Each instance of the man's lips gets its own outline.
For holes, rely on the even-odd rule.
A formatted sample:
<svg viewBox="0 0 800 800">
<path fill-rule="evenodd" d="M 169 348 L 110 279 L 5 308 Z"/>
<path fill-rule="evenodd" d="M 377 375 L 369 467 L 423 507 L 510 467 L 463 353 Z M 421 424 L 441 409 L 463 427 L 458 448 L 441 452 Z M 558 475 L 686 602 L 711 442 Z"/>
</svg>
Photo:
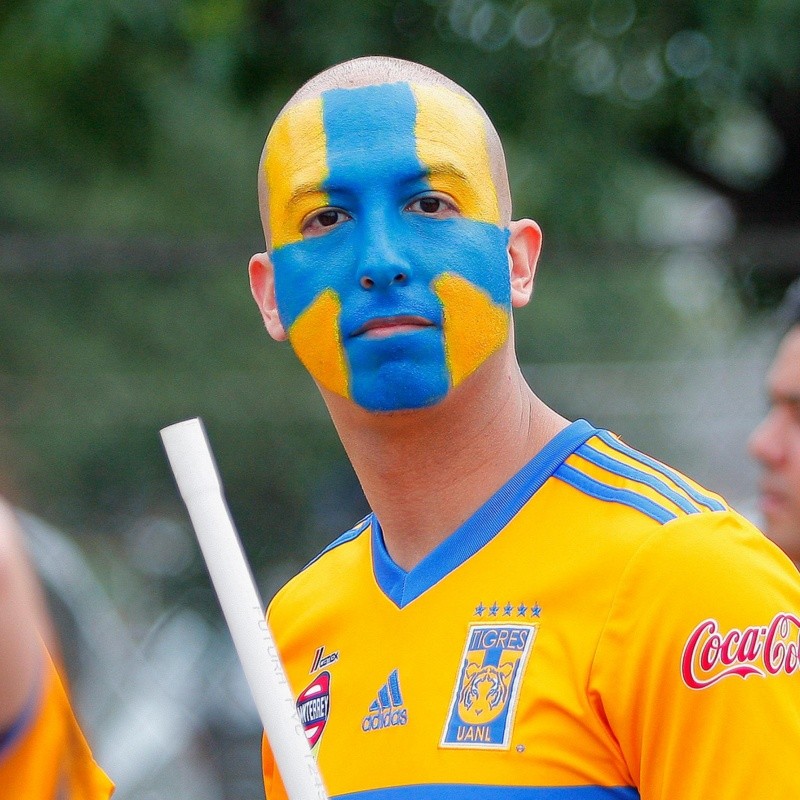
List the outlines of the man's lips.
<svg viewBox="0 0 800 800">
<path fill-rule="evenodd" d="M 763 514 L 768 517 L 773 516 L 784 508 L 786 504 L 786 499 L 784 495 L 774 491 L 762 491 L 759 498 L 759 505 Z"/>
<path fill-rule="evenodd" d="M 776 481 L 764 480 L 759 487 L 759 505 L 763 514 L 768 517 L 773 516 L 781 511 L 787 505 L 787 493 L 780 485 L 776 485 Z"/>
<path fill-rule="evenodd" d="M 369 338 L 385 338 L 393 335 L 418 331 L 425 328 L 436 327 L 432 321 L 423 317 L 411 315 L 402 315 L 398 316 L 374 318 L 355 330 L 350 336 L 355 337 L 363 336 Z"/>
</svg>

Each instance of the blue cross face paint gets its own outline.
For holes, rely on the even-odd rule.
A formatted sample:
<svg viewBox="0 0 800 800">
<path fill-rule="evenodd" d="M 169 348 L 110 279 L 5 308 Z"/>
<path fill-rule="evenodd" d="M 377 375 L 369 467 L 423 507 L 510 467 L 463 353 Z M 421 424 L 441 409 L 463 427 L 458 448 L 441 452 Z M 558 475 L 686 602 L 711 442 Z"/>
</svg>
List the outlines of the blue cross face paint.
<svg viewBox="0 0 800 800">
<path fill-rule="evenodd" d="M 510 321 L 510 288 L 507 250 L 509 231 L 501 227 L 496 188 L 491 174 L 484 121 L 468 99 L 441 87 L 401 83 L 335 90 L 290 107 L 275 124 L 268 139 L 265 166 L 277 304 L 281 321 L 299 358 L 320 384 L 373 412 L 419 409 L 438 402 L 506 342 Z"/>
</svg>

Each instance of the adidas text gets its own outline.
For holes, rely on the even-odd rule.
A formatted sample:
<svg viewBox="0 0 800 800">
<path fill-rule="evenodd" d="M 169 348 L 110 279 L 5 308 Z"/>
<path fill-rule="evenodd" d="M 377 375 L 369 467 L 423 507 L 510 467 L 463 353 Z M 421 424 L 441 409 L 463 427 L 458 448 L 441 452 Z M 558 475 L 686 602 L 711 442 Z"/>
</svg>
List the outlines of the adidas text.
<svg viewBox="0 0 800 800">
<path fill-rule="evenodd" d="M 366 732 L 390 727 L 406 725 L 408 720 L 407 709 L 403 708 L 397 710 L 380 712 L 367 715 L 362 722 L 362 729 Z"/>
</svg>

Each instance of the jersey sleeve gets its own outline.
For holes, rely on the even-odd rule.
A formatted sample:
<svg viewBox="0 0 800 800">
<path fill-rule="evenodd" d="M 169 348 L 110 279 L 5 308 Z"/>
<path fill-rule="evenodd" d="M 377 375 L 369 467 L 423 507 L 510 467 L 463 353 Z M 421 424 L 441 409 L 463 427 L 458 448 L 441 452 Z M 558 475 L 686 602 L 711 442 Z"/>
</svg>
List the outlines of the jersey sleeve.
<svg viewBox="0 0 800 800">
<path fill-rule="evenodd" d="M 38 696 L 21 728 L 0 755 L 0 795 L 18 800 L 52 800 L 56 797 L 65 797 L 71 800 L 109 800 L 113 791 L 113 784 L 95 762 L 88 744 L 75 718 L 63 683 L 51 659 L 45 654 L 44 673 Z"/>
<path fill-rule="evenodd" d="M 262 735 L 262 767 L 264 782 L 265 795 L 268 800 L 286 800 L 287 796 L 280 776 L 268 741 L 266 735 Z"/>
<path fill-rule="evenodd" d="M 595 655 L 589 689 L 594 707 L 613 732 L 643 800 L 693 800 L 697 798 L 800 797 L 800 770 L 796 767 L 800 741 L 800 574 L 786 557 L 758 531 L 732 511 L 690 515 L 664 525 L 639 548 L 622 577 Z"/>
</svg>

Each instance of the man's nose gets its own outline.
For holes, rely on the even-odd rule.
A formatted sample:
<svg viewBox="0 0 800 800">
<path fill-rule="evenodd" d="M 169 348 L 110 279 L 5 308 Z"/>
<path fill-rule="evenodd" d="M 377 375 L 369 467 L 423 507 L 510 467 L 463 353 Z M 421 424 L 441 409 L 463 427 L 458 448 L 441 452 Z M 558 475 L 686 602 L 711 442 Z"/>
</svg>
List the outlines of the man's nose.
<svg viewBox="0 0 800 800">
<path fill-rule="evenodd" d="M 364 228 L 361 246 L 361 253 L 357 269 L 356 277 L 361 287 L 366 290 L 383 289 L 393 286 L 404 285 L 412 278 L 411 265 L 402 252 L 398 232 L 392 230 L 392 220 L 377 215 L 368 221 Z"/>
<path fill-rule="evenodd" d="M 747 443 L 748 450 L 751 456 L 763 465 L 769 467 L 775 466 L 780 462 L 783 449 L 782 435 L 774 408 L 767 415 L 752 432 Z"/>
</svg>

